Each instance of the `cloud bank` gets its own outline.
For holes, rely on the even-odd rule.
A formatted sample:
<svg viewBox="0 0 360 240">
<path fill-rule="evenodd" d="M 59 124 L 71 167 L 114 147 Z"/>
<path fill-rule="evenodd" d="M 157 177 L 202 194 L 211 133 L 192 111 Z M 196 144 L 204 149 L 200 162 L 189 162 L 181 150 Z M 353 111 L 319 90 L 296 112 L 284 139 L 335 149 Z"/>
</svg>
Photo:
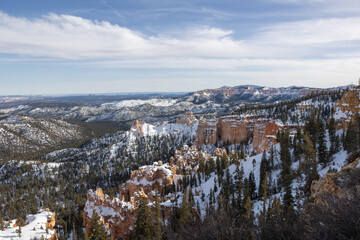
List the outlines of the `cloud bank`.
<svg viewBox="0 0 360 240">
<path fill-rule="evenodd" d="M 68 59 L 133 59 L 158 58 L 270 58 L 302 57 L 314 55 L 320 56 L 341 48 L 350 44 L 358 45 L 360 40 L 360 17 L 323 19 L 281 23 L 264 27 L 260 29 L 255 29 L 253 36 L 243 39 L 236 39 L 232 37 L 233 31 L 204 26 L 185 30 L 180 33 L 170 34 L 164 33 L 154 36 L 149 36 L 131 29 L 107 22 L 94 21 L 75 16 L 50 14 L 38 19 L 29 19 L 14 17 L 0 11 L 0 53 L 8 53 L 41 57 L 50 57 Z"/>
<path fill-rule="evenodd" d="M 185 29 L 181 32 L 163 32 L 156 35 L 147 35 L 138 31 L 104 21 L 97 21 L 69 15 L 48 14 L 40 18 L 32 19 L 17 17 L 0 12 L 0 55 L 15 54 L 23 60 L 33 62 L 37 59 L 47 58 L 49 62 L 65 64 L 84 65 L 101 68 L 183 69 L 189 72 L 178 72 L 178 79 L 193 79 L 200 81 L 209 78 L 208 72 L 213 72 L 210 78 L 223 79 L 233 79 L 237 77 L 265 85 L 264 79 L 272 77 L 274 85 L 286 85 L 287 79 L 294 79 L 294 84 L 314 86 L 320 87 L 330 85 L 348 84 L 355 74 L 359 74 L 358 67 L 360 63 L 360 51 L 353 51 L 360 48 L 360 17 L 328 18 L 276 23 L 263 26 L 252 31 L 252 35 L 236 40 L 234 30 L 202 26 Z M 175 72 L 166 76 L 174 76 Z"/>
</svg>

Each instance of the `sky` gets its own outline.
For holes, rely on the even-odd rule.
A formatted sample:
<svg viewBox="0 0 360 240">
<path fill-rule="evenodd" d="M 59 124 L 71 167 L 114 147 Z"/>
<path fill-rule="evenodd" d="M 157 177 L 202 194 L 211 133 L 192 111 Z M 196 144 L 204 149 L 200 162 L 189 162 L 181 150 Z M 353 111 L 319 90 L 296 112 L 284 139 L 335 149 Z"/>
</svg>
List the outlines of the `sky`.
<svg viewBox="0 0 360 240">
<path fill-rule="evenodd" d="M 183 92 L 211 88 L 249 84 L 272 87 L 303 86 L 326 88 L 357 83 L 360 76 L 360 0 L 160 0 L 0 0 L 0 95 L 71 94 L 137 92 Z"/>
</svg>

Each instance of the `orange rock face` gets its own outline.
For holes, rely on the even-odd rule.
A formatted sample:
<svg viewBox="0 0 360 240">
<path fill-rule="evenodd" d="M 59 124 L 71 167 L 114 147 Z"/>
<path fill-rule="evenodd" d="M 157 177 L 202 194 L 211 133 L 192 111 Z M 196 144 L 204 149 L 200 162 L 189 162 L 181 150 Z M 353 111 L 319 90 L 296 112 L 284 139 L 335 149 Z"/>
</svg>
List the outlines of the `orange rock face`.
<svg viewBox="0 0 360 240">
<path fill-rule="evenodd" d="M 56 219 L 55 220 L 56 214 L 54 213 L 51 217 L 51 218 L 47 220 L 46 227 L 46 229 L 52 229 L 54 228 Z"/>
<path fill-rule="evenodd" d="M 191 113 L 193 112 L 188 112 L 186 113 L 177 119 L 176 122 L 178 124 L 185 124 L 189 126 L 193 126 L 193 124 L 197 121 L 196 117 Z"/>
<path fill-rule="evenodd" d="M 198 146 L 205 145 L 215 145 L 218 139 L 218 120 L 216 119 L 211 119 L 209 120 L 200 120 L 198 126 L 195 140 L 195 144 Z"/>
<path fill-rule="evenodd" d="M 338 198 L 343 198 L 352 199 L 358 197 L 360 194 L 360 184 L 359 180 L 360 172 L 360 158 L 359 158 L 353 162 L 343 167 L 340 172 L 334 173 L 328 173 L 321 179 L 317 181 L 313 181 L 311 187 L 311 194 L 310 198 L 314 203 L 326 205 L 326 197 L 330 196 Z"/>
<path fill-rule="evenodd" d="M 117 199 L 113 199 L 111 200 L 108 196 L 103 194 L 101 189 L 99 189 L 95 192 L 89 191 L 87 195 L 87 200 L 84 213 L 84 225 L 86 228 L 86 232 L 89 233 L 90 229 L 90 222 L 92 217 L 93 211 L 96 211 L 101 218 L 100 219 L 107 229 L 111 229 L 112 233 L 111 234 L 117 238 L 129 239 L 130 233 L 134 225 L 135 219 L 135 206 L 130 203 L 124 202 Z"/>
<path fill-rule="evenodd" d="M 228 144 L 237 144 L 247 142 L 252 136 L 253 140 L 253 150 L 260 152 L 266 150 L 268 150 L 271 145 L 276 143 L 276 133 L 284 128 L 274 121 L 269 121 L 261 116 L 252 116 L 243 118 L 239 116 L 229 116 L 217 119 L 205 120 L 200 120 L 199 123 L 195 140 L 195 145 L 197 146 L 215 144 L 219 141 Z"/>
<path fill-rule="evenodd" d="M 143 132 L 142 127 L 142 125 L 145 123 L 138 120 L 135 120 L 131 128 L 135 130 L 138 130 L 139 137 Z"/>
<path fill-rule="evenodd" d="M 360 113 L 360 89 L 353 89 L 345 92 L 343 96 L 336 104 L 334 117 L 336 121 L 336 125 L 337 129 L 345 128 L 346 129 L 350 122 L 353 120 L 357 113 Z"/>
</svg>

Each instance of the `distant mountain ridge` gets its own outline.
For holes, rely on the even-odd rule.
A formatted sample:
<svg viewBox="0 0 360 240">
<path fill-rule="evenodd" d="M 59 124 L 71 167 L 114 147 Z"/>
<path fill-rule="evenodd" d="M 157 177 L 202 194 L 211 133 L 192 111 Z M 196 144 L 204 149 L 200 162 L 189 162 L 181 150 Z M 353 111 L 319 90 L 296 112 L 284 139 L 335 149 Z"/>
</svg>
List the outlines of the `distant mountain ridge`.
<svg viewBox="0 0 360 240">
<path fill-rule="evenodd" d="M 216 89 L 207 89 L 181 95 L 161 94 L 144 94 L 109 96 L 94 95 L 88 96 L 75 96 L 44 98 L 28 102 L 21 100 L 19 104 L 9 100 L 12 105 L 7 107 L 4 104 L 0 112 L 0 116 L 24 115 L 39 118 L 52 118 L 66 120 L 77 120 L 89 122 L 104 121 L 110 121 L 130 123 L 136 120 L 150 122 L 173 121 L 182 114 L 190 111 L 199 116 L 206 116 L 217 117 L 231 114 L 239 108 L 243 106 L 277 102 L 296 99 L 318 91 L 333 90 L 338 90 L 348 88 L 349 86 L 325 89 L 292 86 L 288 87 L 275 88 L 252 85 L 242 85 L 231 87 L 224 86 Z"/>
</svg>

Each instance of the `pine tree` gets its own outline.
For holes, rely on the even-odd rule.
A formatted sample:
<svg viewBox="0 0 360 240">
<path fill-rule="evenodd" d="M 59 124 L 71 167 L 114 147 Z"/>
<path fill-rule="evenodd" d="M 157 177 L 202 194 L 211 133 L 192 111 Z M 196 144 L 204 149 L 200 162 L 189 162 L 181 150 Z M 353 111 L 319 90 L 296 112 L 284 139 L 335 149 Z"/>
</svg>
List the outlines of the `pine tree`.
<svg viewBox="0 0 360 240">
<path fill-rule="evenodd" d="M 266 171 L 267 173 L 269 169 L 268 162 L 266 155 L 266 152 L 264 152 L 262 156 L 260 167 L 260 176 L 259 189 L 258 194 L 259 192 L 259 197 L 262 197 L 263 195 L 263 190 L 264 192 L 263 185 L 264 181 L 267 181 L 266 176 Z"/>
<path fill-rule="evenodd" d="M 148 205 L 148 199 L 145 197 L 140 197 L 140 201 L 138 210 L 137 214 L 137 218 L 135 224 L 135 228 L 133 234 L 133 238 L 138 240 L 139 239 L 155 239 L 155 234 L 156 236 L 155 229 L 154 220 L 154 216 L 153 212 Z"/>
<path fill-rule="evenodd" d="M 322 121 L 319 116 L 317 123 L 318 129 L 318 134 L 317 138 L 318 142 L 318 146 L 317 151 L 318 149 L 318 155 L 319 163 L 322 163 L 324 166 L 329 162 L 328 159 L 327 149 L 325 141 L 326 141 L 325 136 L 325 130 L 324 125 Z"/>
<path fill-rule="evenodd" d="M 282 209 L 283 209 L 280 199 L 276 197 L 275 196 L 271 203 L 267 213 L 266 221 L 272 223 L 277 223 L 281 222 L 283 218 L 283 214 Z"/>
<path fill-rule="evenodd" d="M 348 126 L 348 128 L 346 132 L 344 143 L 344 149 L 347 150 L 348 153 L 350 153 L 354 151 L 359 148 L 358 144 L 356 131 L 353 123 L 351 121 Z"/>
<path fill-rule="evenodd" d="M 279 131 L 280 150 L 281 168 L 281 178 L 283 186 L 284 187 L 290 185 L 291 185 L 291 157 L 289 147 L 289 133 L 287 132 L 280 133 Z"/>
<path fill-rule="evenodd" d="M 250 199 L 252 200 L 256 198 L 256 184 L 254 174 L 253 172 L 250 172 L 249 177 L 249 185 L 250 195 Z"/>
<path fill-rule="evenodd" d="M 263 192 L 262 196 L 263 200 L 263 208 L 261 212 L 261 215 L 262 217 L 264 221 L 267 214 L 266 208 L 268 192 L 268 175 L 266 171 L 264 179 L 261 185 L 262 185 Z"/>
<path fill-rule="evenodd" d="M 183 226 L 189 224 L 191 220 L 190 216 L 191 212 L 191 204 L 188 200 L 187 191 L 185 190 L 183 195 L 182 202 L 179 209 L 178 210 L 178 221 L 177 221 L 180 226 Z"/>
<path fill-rule="evenodd" d="M 90 224 L 89 234 L 88 236 L 89 240 L 105 240 L 107 239 L 107 235 L 104 228 L 103 224 L 101 224 L 97 212 L 94 211 L 93 214 Z"/>
<path fill-rule="evenodd" d="M 163 232 L 163 228 L 161 218 L 160 200 L 158 195 L 156 191 L 155 203 L 154 214 L 154 228 L 155 234 L 154 239 L 158 240 L 162 239 Z"/>
<path fill-rule="evenodd" d="M 337 140 L 335 125 L 335 120 L 332 116 L 332 118 L 330 118 L 328 126 L 329 139 L 330 141 L 329 157 L 333 156 L 338 150 L 337 147 L 338 143 L 336 142 Z"/>
<path fill-rule="evenodd" d="M 5 225 L 3 220 L 0 216 L 0 230 L 3 231 L 4 231 L 5 227 Z"/>
<path fill-rule="evenodd" d="M 285 193 L 283 199 L 283 207 L 285 216 L 292 216 L 293 210 L 293 201 L 292 190 L 291 183 L 292 185 L 291 166 L 291 159 L 289 147 L 289 136 L 288 132 L 283 132 L 285 133 L 280 134 L 280 156 L 282 164 L 281 163 L 282 168 L 281 175 L 282 181 L 282 185 L 285 191 Z"/>
<path fill-rule="evenodd" d="M 304 188 L 304 193 L 307 195 L 311 194 L 310 193 L 310 189 L 312 181 L 315 180 L 319 179 L 318 171 L 317 170 L 316 151 L 313 143 L 312 142 L 308 133 L 305 133 L 304 138 L 304 145 L 303 147 L 305 151 L 304 161 L 302 165 L 302 168 L 305 174 L 306 180 L 306 182 Z"/>
<path fill-rule="evenodd" d="M 244 207 L 245 213 L 244 215 L 245 219 L 250 220 L 253 218 L 253 204 L 250 199 L 250 197 L 247 197 L 245 200 Z"/>
</svg>

